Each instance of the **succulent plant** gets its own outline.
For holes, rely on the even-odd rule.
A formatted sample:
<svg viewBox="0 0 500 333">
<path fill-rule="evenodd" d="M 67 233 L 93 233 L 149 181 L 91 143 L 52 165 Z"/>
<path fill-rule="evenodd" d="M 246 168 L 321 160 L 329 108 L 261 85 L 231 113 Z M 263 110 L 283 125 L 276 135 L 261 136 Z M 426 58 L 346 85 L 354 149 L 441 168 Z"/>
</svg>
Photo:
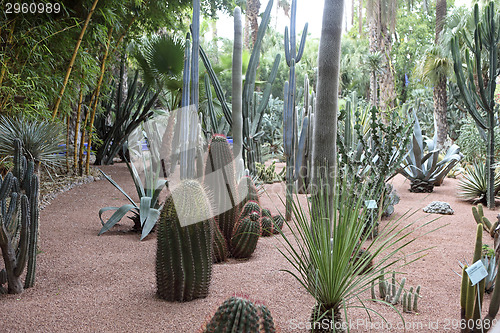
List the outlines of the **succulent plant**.
<svg viewBox="0 0 500 333">
<path fill-rule="evenodd" d="M 0 246 L 5 266 L 0 272 L 0 291 L 6 291 L 1 285 L 7 283 L 7 293 L 20 294 L 24 288 L 33 287 L 35 279 L 38 230 L 38 179 L 34 171 L 34 163 L 31 159 L 28 163 L 26 157 L 22 156 L 21 140 L 15 139 L 13 143 L 14 149 L 14 164 L 13 175 L 10 171 L 3 179 L 0 175 Z M 21 277 L 27 265 L 27 270 L 24 287 L 21 281 Z"/>
<path fill-rule="evenodd" d="M 475 162 L 471 165 L 466 166 L 462 178 L 460 178 L 458 185 L 458 196 L 464 200 L 474 203 L 478 203 L 487 204 L 487 177 L 484 164 Z M 494 177 L 494 195 L 496 195 L 500 189 L 500 174 L 496 173 Z"/>
<path fill-rule="evenodd" d="M 262 209 L 262 216 L 261 223 L 262 227 L 262 231 L 261 235 L 264 237 L 273 235 L 273 219 L 271 213 L 269 209 Z"/>
<path fill-rule="evenodd" d="M 484 228 L 485 231 L 489 233 L 493 238 L 494 236 L 494 232 L 500 221 L 496 221 L 496 222 L 492 224 L 484 215 L 483 207 L 482 204 L 478 204 L 477 207 L 472 206 L 472 212 L 475 220 L 477 224 L 482 224 Z"/>
<path fill-rule="evenodd" d="M 259 203 L 259 194 L 256 186 L 251 177 L 247 176 L 243 176 L 240 180 L 238 184 L 238 197 L 240 200 L 240 204 L 239 202 L 240 209 L 249 201 L 254 201 L 258 203 Z"/>
<path fill-rule="evenodd" d="M 259 238 L 261 234 L 261 210 L 259 204 L 253 201 L 249 201 L 244 207 L 237 223 L 234 228 L 233 235 L 231 239 L 231 253 L 234 258 L 249 258 L 255 250 Z"/>
<path fill-rule="evenodd" d="M 275 215 L 277 216 L 273 216 L 273 233 L 275 234 L 279 234 L 283 227 L 285 221 L 282 215 Z"/>
<path fill-rule="evenodd" d="M 210 283 L 212 270 L 214 233 L 215 222 L 212 217 L 209 201 L 201 184 L 194 180 L 183 180 L 167 198 L 161 213 L 158 225 L 156 267 L 157 293 L 159 297 L 168 301 L 188 301 L 207 296 Z"/>
<path fill-rule="evenodd" d="M 440 150 L 436 148 L 436 137 L 432 140 L 424 140 L 419 122 L 415 112 L 414 113 L 415 122 L 414 125 L 413 139 L 410 145 L 408 155 L 399 172 L 410 181 L 410 191 L 419 193 L 426 192 L 432 192 L 436 183 L 440 184 L 442 180 L 447 174 L 461 158 L 459 147 L 453 144 L 448 150 L 446 154 L 440 162 L 439 155 Z"/>
<path fill-rule="evenodd" d="M 205 333 L 230 333 L 234 332 L 263 333 L 272 333 L 276 332 L 274 322 L 270 312 L 265 305 L 256 305 L 249 300 L 238 297 L 230 297 L 219 307 L 214 315 L 209 322 L 205 324 L 202 331 Z"/>
<path fill-rule="evenodd" d="M 496 276 L 498 272 L 498 262 L 497 257 L 493 254 L 492 256 L 484 255 L 482 256 L 481 260 L 486 269 L 488 273 L 488 274 L 485 278 L 485 292 L 489 294 L 494 290 L 495 284 Z"/>
<path fill-rule="evenodd" d="M 385 301 L 394 305 L 399 303 L 406 280 L 406 278 L 403 278 L 400 283 L 396 281 L 395 275 L 396 273 L 392 271 L 392 277 L 391 282 L 385 280 L 385 276 L 382 270 L 379 280 L 378 284 L 379 290 L 379 295 L 381 299 Z M 372 298 L 376 300 L 375 291 L 375 282 L 373 281 L 371 285 Z"/>
<path fill-rule="evenodd" d="M 405 291 L 402 298 L 403 312 L 413 312 L 418 313 L 418 300 L 421 296 L 420 297 L 420 292 L 421 286 L 417 286 L 415 290 L 411 286 L 408 292 Z"/>
<path fill-rule="evenodd" d="M 228 244 L 230 244 L 230 242 L 237 217 L 237 210 L 239 199 L 235 177 L 234 164 L 234 160 L 231 148 L 224 135 L 215 134 L 213 135 L 208 148 L 208 156 L 206 161 L 204 183 L 205 185 L 213 195 L 213 209 L 217 223 Z"/>
<path fill-rule="evenodd" d="M 214 259 L 214 263 L 217 263 L 225 261 L 228 258 L 229 254 L 228 246 L 226 240 L 222 234 L 217 224 L 215 222 L 214 229 L 214 240 L 213 245 Z"/>
</svg>

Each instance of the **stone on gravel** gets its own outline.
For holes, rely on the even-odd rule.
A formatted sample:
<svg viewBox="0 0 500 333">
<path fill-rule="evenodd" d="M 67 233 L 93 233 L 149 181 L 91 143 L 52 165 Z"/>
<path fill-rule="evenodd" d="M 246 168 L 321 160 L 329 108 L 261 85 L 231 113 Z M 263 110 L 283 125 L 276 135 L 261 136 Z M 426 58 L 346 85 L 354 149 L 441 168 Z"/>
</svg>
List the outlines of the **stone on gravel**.
<svg viewBox="0 0 500 333">
<path fill-rule="evenodd" d="M 439 201 L 433 201 L 422 210 L 427 213 L 441 214 L 446 215 L 450 215 L 454 214 L 454 211 L 448 203 Z"/>
</svg>

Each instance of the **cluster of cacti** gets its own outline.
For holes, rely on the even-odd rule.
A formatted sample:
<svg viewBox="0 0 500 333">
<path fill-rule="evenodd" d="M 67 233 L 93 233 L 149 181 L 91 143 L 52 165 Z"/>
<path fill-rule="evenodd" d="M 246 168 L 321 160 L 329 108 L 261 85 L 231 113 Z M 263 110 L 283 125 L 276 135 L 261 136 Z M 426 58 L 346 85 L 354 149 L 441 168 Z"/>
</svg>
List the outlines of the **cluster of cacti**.
<svg viewBox="0 0 500 333">
<path fill-rule="evenodd" d="M 307 33 L 307 22 L 305 25 L 298 50 L 297 49 L 295 32 L 297 1 L 292 0 L 290 20 L 290 35 L 287 26 L 285 29 L 284 39 L 286 63 L 289 67 L 289 79 L 285 82 L 284 89 L 284 130 L 283 134 L 284 148 L 284 153 L 286 160 L 286 218 L 288 221 L 291 217 L 292 201 L 292 195 L 295 188 L 295 182 L 298 178 L 298 175 L 304 173 L 301 169 L 309 130 L 309 109 L 305 109 L 302 121 L 302 128 L 299 139 L 298 132 L 298 117 L 295 103 L 296 93 L 296 83 L 295 66 L 301 59 L 305 48 L 305 44 Z M 308 96 L 309 90 L 306 77 L 306 82 L 304 96 Z"/>
<path fill-rule="evenodd" d="M 481 310 L 483 307 L 483 301 L 486 288 L 486 279 L 483 279 L 475 285 L 472 285 L 469 277 L 466 271 L 468 265 L 464 265 L 462 272 L 461 292 L 460 296 L 461 318 L 462 322 L 467 323 L 466 328 L 461 332 L 480 332 L 484 330 L 485 333 L 492 327 L 493 321 L 497 314 L 500 306 L 500 288 L 494 288 L 493 292 L 491 296 L 487 314 L 482 320 L 480 308 Z M 474 263 L 481 259 L 483 246 L 482 245 L 483 226 L 480 222 L 477 226 L 475 247 L 473 261 Z M 496 274 L 495 284 L 500 284 L 500 274 Z"/>
<path fill-rule="evenodd" d="M 384 270 L 382 270 L 378 281 L 379 297 L 384 301 L 393 305 L 401 303 L 404 312 L 418 312 L 418 300 L 420 297 L 420 291 L 421 287 L 417 286 L 415 289 L 412 287 L 407 291 L 404 289 L 406 278 L 402 278 L 401 282 L 396 281 L 396 273 L 392 272 L 391 282 L 385 280 Z M 377 299 L 375 289 L 375 282 L 372 280 L 371 289 L 371 295 L 373 300 Z"/>
<path fill-rule="evenodd" d="M 259 179 L 263 182 L 269 184 L 276 182 L 279 182 L 283 179 L 276 172 L 275 167 L 276 169 L 276 164 L 274 160 L 267 168 L 264 164 L 259 163 L 255 163 L 256 169 L 256 174 Z"/>
<path fill-rule="evenodd" d="M 420 291 L 421 287 L 417 286 L 414 292 L 413 286 L 412 288 L 411 286 L 408 292 L 405 291 L 403 295 L 402 301 L 403 311 L 406 312 L 413 312 L 418 313 L 418 298 L 420 298 Z"/>
<path fill-rule="evenodd" d="M 487 207 L 493 209 L 495 205 L 495 188 L 494 184 L 495 178 L 494 172 L 495 144 L 496 111 L 497 107 L 495 97 L 496 81 L 499 74 L 498 65 L 498 45 L 500 36 L 498 32 L 500 17 L 495 11 L 494 2 L 490 3 L 484 7 L 484 14 L 480 17 L 478 3 L 474 7 L 474 31 L 472 41 L 467 37 L 465 63 L 465 67 L 462 61 L 462 49 L 460 41 L 460 33 L 453 37 L 451 44 L 454 71 L 459 89 L 467 110 L 474 120 L 481 136 L 487 145 L 487 156 L 484 169 L 487 170 Z M 488 68 L 488 74 L 484 73 L 484 68 Z M 482 63 L 487 58 L 487 64 Z"/>
<path fill-rule="evenodd" d="M 202 331 L 205 333 L 224 333 L 241 332 L 264 333 L 272 333 L 276 332 L 274 322 L 270 312 L 266 306 L 262 305 L 257 305 L 246 299 L 238 297 L 230 297 L 219 307 L 214 315 L 209 322 L 205 324 Z"/>
<path fill-rule="evenodd" d="M 233 156 L 232 151 L 224 135 L 214 134 L 209 145 L 205 171 L 204 185 L 213 193 L 212 201 L 217 226 L 214 237 L 214 262 L 220 262 L 231 256 L 235 258 L 247 258 L 251 256 L 255 249 L 259 238 L 262 232 L 262 226 L 271 224 L 271 233 L 279 228 L 275 227 L 274 219 L 268 210 L 264 210 L 264 215 L 259 203 L 259 197 L 258 190 L 249 176 L 242 177 L 237 186 L 233 162 Z M 278 219 L 280 230 L 284 223 Z"/>
<path fill-rule="evenodd" d="M 495 234 L 495 230 L 498 226 L 500 221 L 496 221 L 496 222 L 492 224 L 484 215 L 483 207 L 482 204 L 478 204 L 477 207 L 472 206 L 472 212 L 475 220 L 477 224 L 482 224 L 485 231 L 489 233 L 493 238 Z"/>
<path fill-rule="evenodd" d="M 158 222 L 156 268 L 157 293 L 160 298 L 170 301 L 188 301 L 207 296 L 212 273 L 214 234 L 215 221 L 212 216 L 209 200 L 201 184 L 195 180 L 183 180 L 173 192 L 167 197 Z"/>
<path fill-rule="evenodd" d="M 32 287 L 35 281 L 36 259 L 38 231 L 38 178 L 34 171 L 34 163 L 31 159 L 28 163 L 26 157 L 22 156 L 21 140 L 16 139 L 14 143 L 15 150 L 14 157 L 14 166 L 13 175 L 10 171 L 3 179 L 0 175 L 0 247 L 2 251 L 5 267 L 0 273 L 0 292 L 6 292 L 2 285 L 8 283 L 7 292 L 15 294 L 20 293 L 26 288 Z M 24 287 L 21 281 L 21 275 L 27 265 L 27 270 Z"/>
</svg>

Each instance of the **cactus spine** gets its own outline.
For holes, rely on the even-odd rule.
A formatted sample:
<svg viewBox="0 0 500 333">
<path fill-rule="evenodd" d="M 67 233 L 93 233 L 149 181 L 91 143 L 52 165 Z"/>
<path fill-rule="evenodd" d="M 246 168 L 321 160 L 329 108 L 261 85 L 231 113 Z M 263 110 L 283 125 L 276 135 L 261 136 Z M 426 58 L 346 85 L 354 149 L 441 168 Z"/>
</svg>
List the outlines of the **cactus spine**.
<svg viewBox="0 0 500 333">
<path fill-rule="evenodd" d="M 495 203 L 494 172 L 495 168 L 494 161 L 494 129 L 496 125 L 495 116 L 496 108 L 495 97 L 496 79 L 499 74 L 498 67 L 498 51 L 497 46 L 500 41 L 500 34 L 498 30 L 500 18 L 495 12 L 494 3 L 490 2 L 484 9 L 484 16 L 480 19 L 478 3 L 474 7 L 474 20 L 475 26 L 472 44 L 468 41 L 465 58 L 467 73 L 464 74 L 458 36 L 452 38 L 451 47 L 454 70 L 460 92 L 465 102 L 467 110 L 475 121 L 481 135 L 487 144 L 487 155 L 485 169 L 487 173 L 487 207 L 493 210 Z M 484 83 L 482 59 L 488 59 L 488 79 Z M 475 82 L 477 77 L 477 87 Z"/>
<path fill-rule="evenodd" d="M 276 332 L 275 326 L 270 312 L 265 305 L 256 305 L 250 301 L 239 297 L 231 297 L 224 302 L 217 310 L 215 314 L 203 329 L 203 333 L 220 333 L 243 332 L 266 333 L 272 333 Z"/>
<path fill-rule="evenodd" d="M 301 139 L 297 143 L 297 111 L 295 107 L 295 96 L 296 92 L 295 75 L 295 66 L 301 59 L 305 46 L 308 23 L 305 24 L 301 39 L 300 45 L 298 51 L 296 45 L 296 14 L 297 0 L 292 0 L 290 20 L 290 37 L 288 31 L 288 27 L 285 27 L 285 33 L 284 38 L 286 62 L 289 67 L 289 80 L 285 82 L 284 95 L 284 131 L 283 135 L 286 161 L 286 212 L 285 216 L 286 220 L 291 220 L 292 198 L 294 183 L 300 170 L 296 170 L 302 165 L 302 160 L 306 139 L 309 119 L 306 115 L 303 120 Z M 304 95 L 309 92 L 304 91 Z"/>
<path fill-rule="evenodd" d="M 208 199 L 201 185 L 196 180 L 183 180 L 167 199 L 162 210 L 158 224 L 156 267 L 157 293 L 159 297 L 168 301 L 188 301 L 207 296 L 212 273 L 214 221 L 212 217 Z"/>
<path fill-rule="evenodd" d="M 0 177 L 0 204 L 1 208 L 0 221 L 0 247 L 2 251 L 5 267 L 0 273 L 0 289 L 2 289 L 1 284 L 8 283 L 8 293 L 20 293 L 25 289 L 34 286 L 36 266 L 36 257 L 38 230 L 38 178 L 34 171 L 34 163 L 31 159 L 28 163 L 26 157 L 22 156 L 21 140 L 16 139 L 14 143 L 15 150 L 14 157 L 14 175 L 9 172 L 4 178 Z M 24 287 L 20 278 L 27 264 L 27 272 Z"/>
</svg>

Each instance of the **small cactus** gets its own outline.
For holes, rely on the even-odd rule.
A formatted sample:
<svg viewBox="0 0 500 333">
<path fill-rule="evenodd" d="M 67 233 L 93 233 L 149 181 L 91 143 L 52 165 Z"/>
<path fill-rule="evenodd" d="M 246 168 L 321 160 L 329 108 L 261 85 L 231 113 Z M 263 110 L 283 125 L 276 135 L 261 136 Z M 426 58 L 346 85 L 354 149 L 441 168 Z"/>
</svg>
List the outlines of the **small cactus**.
<svg viewBox="0 0 500 333">
<path fill-rule="evenodd" d="M 239 297 L 230 297 L 218 308 L 215 314 L 208 323 L 204 325 L 203 332 L 206 333 L 230 333 L 234 332 L 263 333 L 275 333 L 276 331 L 272 316 L 266 306 L 262 305 L 256 305 L 250 301 Z"/>
<path fill-rule="evenodd" d="M 260 207 L 255 201 L 249 201 L 243 208 L 242 214 L 241 214 L 235 227 L 231 241 L 231 252 L 234 258 L 249 258 L 255 250 L 261 231 L 261 212 Z"/>
<path fill-rule="evenodd" d="M 399 303 L 401 296 L 407 278 L 403 278 L 400 283 L 397 282 L 395 276 L 395 272 L 392 272 L 392 277 L 391 282 L 385 280 L 385 275 L 382 269 L 378 284 L 379 288 L 379 294 L 381 299 L 393 305 L 395 305 Z M 375 283 L 376 282 L 372 281 L 371 288 L 372 298 L 375 299 Z"/>
<path fill-rule="evenodd" d="M 284 220 L 283 216 L 279 215 L 277 215 L 273 217 L 273 233 L 275 234 L 279 234 L 282 229 L 284 224 Z"/>
<path fill-rule="evenodd" d="M 214 221 L 210 210 L 209 201 L 202 186 L 196 180 L 183 180 L 167 199 L 162 210 L 158 224 L 156 267 L 157 293 L 159 297 L 168 301 L 188 301 L 207 296 L 212 273 Z"/>
<path fill-rule="evenodd" d="M 472 212 L 475 220 L 477 224 L 482 224 L 484 228 L 485 231 L 489 233 L 493 238 L 494 234 L 494 229 L 496 228 L 484 215 L 483 208 L 482 204 L 478 204 L 476 209 L 473 205 L 472 210 Z"/>
<path fill-rule="evenodd" d="M 261 222 L 262 226 L 262 234 L 260 234 L 264 237 L 273 235 L 273 221 L 271 213 L 269 209 L 263 209 L 262 212 L 262 218 Z"/>
</svg>

